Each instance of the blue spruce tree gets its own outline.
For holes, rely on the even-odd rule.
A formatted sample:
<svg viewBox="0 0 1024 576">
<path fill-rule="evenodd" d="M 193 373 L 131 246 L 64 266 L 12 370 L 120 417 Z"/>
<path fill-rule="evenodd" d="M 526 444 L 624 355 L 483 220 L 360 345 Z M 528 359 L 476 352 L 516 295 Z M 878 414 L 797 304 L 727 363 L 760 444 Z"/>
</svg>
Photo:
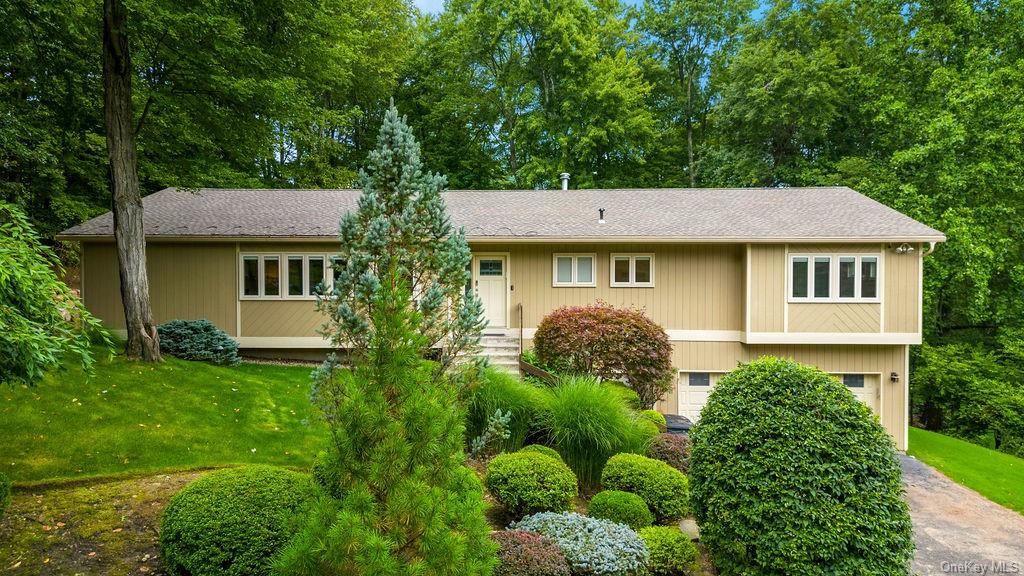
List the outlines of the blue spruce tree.
<svg viewBox="0 0 1024 576">
<path fill-rule="evenodd" d="M 484 515 L 481 483 L 464 464 L 463 422 L 458 400 L 458 387 L 449 370 L 458 356 L 478 344 L 482 323 L 480 302 L 466 289 L 470 255 L 463 231 L 452 229 L 442 196 L 446 180 L 421 168 L 419 148 L 409 128 L 392 105 L 385 118 L 375 149 L 361 178 L 362 194 L 356 212 L 343 216 L 340 225 L 341 248 L 333 290 L 318 303 L 329 319 L 324 330 L 339 351 L 314 372 L 313 400 L 325 416 L 331 435 L 330 450 L 319 458 L 313 474 L 329 493 L 317 501 L 296 538 L 281 556 L 275 569 L 282 574 L 385 576 L 487 575 L 496 561 Z"/>
</svg>

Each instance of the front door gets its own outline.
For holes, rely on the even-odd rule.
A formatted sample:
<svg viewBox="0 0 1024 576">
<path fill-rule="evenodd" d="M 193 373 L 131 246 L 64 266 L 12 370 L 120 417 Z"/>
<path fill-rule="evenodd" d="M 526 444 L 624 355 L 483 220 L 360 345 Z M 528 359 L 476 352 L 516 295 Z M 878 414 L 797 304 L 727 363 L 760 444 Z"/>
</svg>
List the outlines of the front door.
<svg viewBox="0 0 1024 576">
<path fill-rule="evenodd" d="M 473 276 L 474 288 L 481 301 L 488 328 L 507 328 L 507 315 L 508 311 L 507 300 L 507 258 L 503 255 L 492 256 L 481 255 L 473 257 Z"/>
</svg>

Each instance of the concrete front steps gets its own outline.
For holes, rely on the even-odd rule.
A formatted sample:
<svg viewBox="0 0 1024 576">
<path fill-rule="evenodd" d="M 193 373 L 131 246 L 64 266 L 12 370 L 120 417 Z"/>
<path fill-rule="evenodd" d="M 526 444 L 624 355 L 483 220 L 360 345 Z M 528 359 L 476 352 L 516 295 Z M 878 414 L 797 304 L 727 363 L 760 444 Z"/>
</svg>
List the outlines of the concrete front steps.
<svg viewBox="0 0 1024 576">
<path fill-rule="evenodd" d="M 511 337 L 503 335 L 485 335 L 481 338 L 479 351 L 476 355 L 488 358 L 491 365 L 495 367 L 519 375 L 519 342 L 517 337 Z"/>
</svg>

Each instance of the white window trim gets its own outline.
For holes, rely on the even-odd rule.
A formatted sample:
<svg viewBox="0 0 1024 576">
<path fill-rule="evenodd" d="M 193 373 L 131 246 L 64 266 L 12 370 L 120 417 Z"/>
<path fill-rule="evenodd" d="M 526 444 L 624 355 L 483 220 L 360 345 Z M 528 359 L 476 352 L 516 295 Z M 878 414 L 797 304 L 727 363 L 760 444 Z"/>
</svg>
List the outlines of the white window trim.
<svg viewBox="0 0 1024 576">
<path fill-rule="evenodd" d="M 555 253 L 552 257 L 552 287 L 560 288 L 563 287 L 596 287 L 597 269 L 597 261 L 596 254 L 592 253 Z M 571 258 L 571 282 L 558 282 L 558 258 Z M 590 258 L 592 267 L 591 272 L 591 282 L 580 282 L 578 279 L 578 258 Z"/>
<path fill-rule="evenodd" d="M 786 298 L 789 303 L 881 303 L 884 286 L 883 279 L 883 260 L 880 253 L 851 254 L 845 253 L 790 253 L 787 258 L 786 277 Z M 828 297 L 814 297 L 814 262 L 814 258 L 830 258 L 830 281 L 830 292 Z M 851 257 L 855 262 L 855 297 L 839 297 L 839 275 L 840 261 Z M 861 296 L 862 283 L 862 261 L 865 257 L 875 259 L 877 268 L 876 283 L 876 296 L 872 298 L 865 298 Z M 793 265 L 794 259 L 808 258 L 808 268 L 807 297 L 793 297 Z"/>
<path fill-rule="evenodd" d="M 653 253 L 611 253 L 609 261 L 609 278 L 611 287 L 634 287 L 653 288 L 655 285 L 655 259 Z M 651 281 L 644 283 L 635 282 L 635 264 L 638 258 L 650 258 L 650 267 Z M 624 283 L 615 281 L 615 260 L 618 258 L 625 258 L 629 257 L 629 275 L 630 281 Z"/>
<path fill-rule="evenodd" d="M 238 256 L 239 293 L 238 298 L 242 301 L 315 301 L 317 296 L 309 294 L 309 258 L 323 258 L 325 262 L 323 284 L 328 292 L 333 284 L 333 272 L 331 264 L 332 254 L 324 253 L 251 252 L 240 252 Z M 299 296 L 288 294 L 288 268 L 289 258 L 302 257 L 302 268 L 303 294 Z M 277 258 L 279 266 L 279 295 L 265 296 L 265 262 L 268 257 Z M 258 258 L 258 295 L 245 295 L 245 258 Z"/>
</svg>

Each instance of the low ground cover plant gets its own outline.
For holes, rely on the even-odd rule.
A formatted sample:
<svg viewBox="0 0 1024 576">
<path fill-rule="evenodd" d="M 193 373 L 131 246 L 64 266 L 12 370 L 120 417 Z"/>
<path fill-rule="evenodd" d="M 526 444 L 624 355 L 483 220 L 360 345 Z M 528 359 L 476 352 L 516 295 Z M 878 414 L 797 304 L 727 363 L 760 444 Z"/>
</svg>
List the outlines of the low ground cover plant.
<svg viewBox="0 0 1024 576">
<path fill-rule="evenodd" d="M 586 306 L 562 307 L 548 314 L 537 327 L 533 342 L 537 358 L 544 366 L 563 374 L 590 375 L 612 380 L 621 380 L 639 394 L 642 408 L 650 408 L 670 389 L 673 372 L 671 361 L 671 345 L 664 329 L 645 315 L 641 310 L 616 308 L 603 302 Z"/>
<path fill-rule="evenodd" d="M 901 473 L 893 442 L 866 405 L 857 400 L 839 381 L 818 369 L 778 358 L 763 358 L 743 366 L 726 376 L 714 389 L 698 423 L 691 430 L 693 448 L 690 469 L 693 510 L 701 530 L 701 538 L 723 576 L 792 573 L 821 574 L 905 574 L 913 551 L 910 516 L 902 494 Z"/>
<path fill-rule="evenodd" d="M 485 480 L 486 486 L 493 496 L 504 506 L 511 517 L 517 518 L 543 511 L 563 511 L 571 509 L 577 493 L 577 479 L 570 469 L 559 459 L 536 451 L 523 451 L 498 455 L 488 465 Z"/>
<path fill-rule="evenodd" d="M 619 454 L 608 460 L 601 477 L 601 484 L 605 489 L 631 492 L 641 497 L 653 513 L 658 523 L 666 523 L 679 519 L 689 511 L 689 489 L 687 477 L 678 470 L 661 461 L 636 454 Z"/>
<path fill-rule="evenodd" d="M 681 434 L 661 433 L 652 440 L 647 451 L 647 456 L 664 462 L 684 473 L 688 473 L 691 448 L 689 437 Z"/>
<path fill-rule="evenodd" d="M 499 546 L 498 555 L 499 563 L 492 576 L 570 576 L 569 565 L 557 544 L 537 534 L 523 531 L 499 531 L 490 535 Z"/>
<path fill-rule="evenodd" d="M 625 576 L 641 576 L 648 565 L 649 555 L 644 541 L 629 527 L 606 520 L 591 518 L 572 512 L 544 512 L 526 518 L 511 525 L 510 529 L 537 533 L 556 543 L 568 562 L 574 574 L 584 575 Z"/>
<path fill-rule="evenodd" d="M 635 494 L 627 492 L 612 490 L 605 490 L 596 494 L 591 500 L 587 511 L 590 516 L 600 518 L 627 525 L 635 531 L 652 525 L 654 521 L 654 516 L 642 498 Z"/>
<path fill-rule="evenodd" d="M 235 575 L 240 576 L 271 574 L 271 560 L 288 542 L 294 533 L 301 513 L 313 498 L 316 490 L 309 475 L 269 466 L 251 466 L 212 472 L 188 485 L 171 499 L 161 519 L 160 542 L 165 568 L 170 574 L 178 576 Z"/>
<path fill-rule="evenodd" d="M 159 335 L 161 352 L 186 360 L 209 362 L 224 365 L 234 365 L 240 362 L 238 343 L 225 332 L 208 320 L 172 320 L 158 326 L 157 330 Z"/>
<path fill-rule="evenodd" d="M 678 576 L 695 572 L 697 567 L 698 550 L 690 538 L 677 527 L 661 526 L 644 527 L 638 531 L 639 536 L 643 539 L 648 549 L 650 557 L 648 568 L 648 576 Z"/>
</svg>

